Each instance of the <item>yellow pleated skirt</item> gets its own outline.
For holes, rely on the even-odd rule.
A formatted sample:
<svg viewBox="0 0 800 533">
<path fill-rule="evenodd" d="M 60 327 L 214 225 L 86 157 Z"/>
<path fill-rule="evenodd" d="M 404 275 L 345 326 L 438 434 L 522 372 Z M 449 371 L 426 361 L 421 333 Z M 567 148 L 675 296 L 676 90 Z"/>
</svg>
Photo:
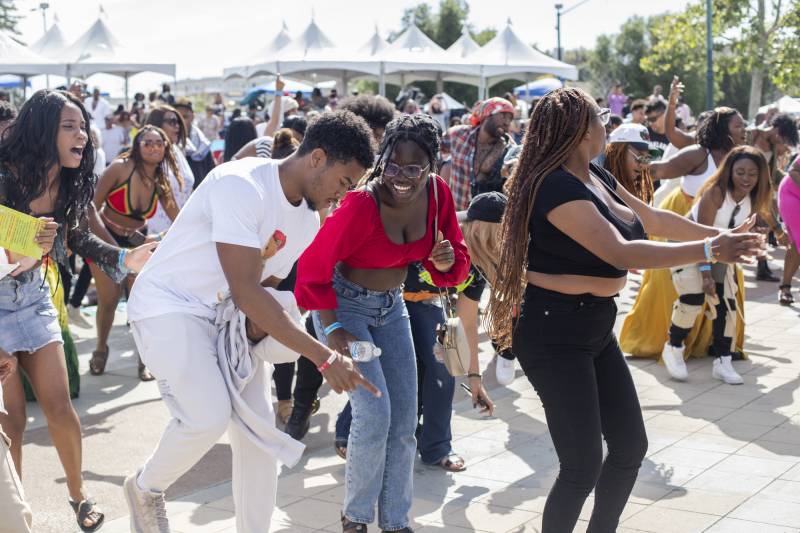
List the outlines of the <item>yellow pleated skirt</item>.
<svg viewBox="0 0 800 533">
<path fill-rule="evenodd" d="M 668 337 L 673 305 L 678 296 L 674 288 L 669 269 L 653 269 L 645 271 L 634 305 L 625 318 L 619 339 L 622 351 L 635 357 L 652 358 L 660 358 Z M 712 321 L 706 317 L 705 307 L 686 340 L 685 358 L 706 356 L 712 340 Z M 737 297 L 738 316 L 736 334 L 735 350 L 743 353 L 744 335 L 744 278 L 741 269 L 737 267 L 736 272 L 738 288 Z M 671 192 L 658 207 L 684 216 L 690 211 L 692 203 L 691 198 L 684 194 L 680 187 Z"/>
</svg>

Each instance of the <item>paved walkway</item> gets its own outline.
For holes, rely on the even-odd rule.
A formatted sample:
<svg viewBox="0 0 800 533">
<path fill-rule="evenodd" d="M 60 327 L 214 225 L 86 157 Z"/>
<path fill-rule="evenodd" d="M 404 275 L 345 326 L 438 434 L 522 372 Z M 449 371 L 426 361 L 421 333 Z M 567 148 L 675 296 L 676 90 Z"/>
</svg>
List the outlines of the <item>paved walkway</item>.
<svg viewBox="0 0 800 533">
<path fill-rule="evenodd" d="M 646 420 L 650 447 L 624 515 L 619 532 L 646 531 L 662 533 L 800 532 L 800 328 L 799 309 L 776 306 L 775 284 L 755 286 L 748 273 L 747 346 L 750 360 L 735 363 L 746 384 L 733 387 L 711 379 L 711 359 L 690 360 L 687 383 L 670 382 L 663 367 L 651 360 L 628 359 Z M 558 465 L 538 397 L 520 371 L 511 387 L 499 387 L 492 381 L 493 362 L 487 373 L 497 412 L 493 419 L 477 415 L 458 390 L 453 423 L 454 449 L 464 455 L 469 469 L 453 475 L 417 462 L 415 469 L 415 497 L 411 514 L 416 532 L 538 532 L 547 491 L 556 476 Z M 107 511 L 109 521 L 102 531 L 109 533 L 129 531 L 121 489 L 122 477 L 147 457 L 168 417 L 153 385 L 136 381 L 133 354 L 120 348 L 131 348 L 122 316 L 111 343 L 117 355 L 111 365 L 112 373 L 101 378 L 84 375 L 84 392 L 77 403 L 84 425 L 87 484 Z M 307 453 L 300 465 L 281 471 L 278 503 L 271 532 L 341 531 L 338 520 L 343 493 L 344 462 L 332 452 L 333 418 L 345 400 L 326 391 L 320 413 L 313 418 Z M 230 484 L 230 452 L 224 439 L 199 464 L 170 490 L 168 507 L 174 532 L 235 532 Z M 35 512 L 37 532 L 62 532 L 73 528 L 67 508 L 63 476 L 36 407 L 31 405 L 32 424 L 25 441 L 25 484 Z M 628 309 L 638 280 L 633 276 L 629 289 L 620 300 L 620 315 Z M 91 331 L 85 330 L 86 341 L 80 343 L 84 368 L 91 348 Z M 590 496 L 576 531 L 585 531 L 593 502 Z M 481 358 L 484 368 L 491 359 L 490 346 L 484 342 Z"/>
</svg>

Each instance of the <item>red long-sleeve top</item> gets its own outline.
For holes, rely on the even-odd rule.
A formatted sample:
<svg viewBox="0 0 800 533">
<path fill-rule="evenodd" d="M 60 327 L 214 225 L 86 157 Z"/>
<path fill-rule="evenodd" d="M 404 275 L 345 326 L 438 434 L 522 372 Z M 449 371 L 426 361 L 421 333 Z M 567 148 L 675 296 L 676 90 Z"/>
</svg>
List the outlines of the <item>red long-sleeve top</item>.
<svg viewBox="0 0 800 533">
<path fill-rule="evenodd" d="M 434 243 L 434 217 L 437 206 L 432 190 L 429 199 L 426 235 L 419 240 L 404 244 L 395 244 L 385 233 L 377 204 L 369 192 L 361 190 L 348 193 L 338 208 L 326 218 L 320 230 L 312 243 L 301 256 L 298 262 L 295 294 L 299 307 L 311 310 L 329 310 L 337 308 L 336 296 L 332 284 L 334 268 L 340 260 L 352 268 L 374 269 L 403 268 L 416 261 L 421 261 L 437 286 L 447 287 L 457 285 L 467 278 L 470 266 L 470 259 L 462 233 L 457 221 L 453 199 L 447 184 L 437 176 L 435 182 L 438 192 L 438 228 L 451 243 L 455 253 L 455 262 L 447 273 L 439 272 L 429 259 Z"/>
</svg>

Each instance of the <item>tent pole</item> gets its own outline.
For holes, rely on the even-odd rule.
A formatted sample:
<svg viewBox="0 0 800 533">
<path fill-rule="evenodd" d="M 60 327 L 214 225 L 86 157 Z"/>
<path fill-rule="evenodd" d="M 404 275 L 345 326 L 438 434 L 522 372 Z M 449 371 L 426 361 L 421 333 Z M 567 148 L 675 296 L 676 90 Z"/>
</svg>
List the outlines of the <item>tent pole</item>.
<svg viewBox="0 0 800 533">
<path fill-rule="evenodd" d="M 22 79 L 23 93 L 23 100 L 24 102 L 27 98 L 27 92 L 28 76 L 24 75 L 20 78 Z"/>
<path fill-rule="evenodd" d="M 479 90 L 478 99 L 481 100 L 485 99 L 486 87 L 486 80 L 484 72 L 484 68 L 482 64 L 480 68 L 480 73 Z"/>
<path fill-rule="evenodd" d="M 125 71 L 124 76 L 124 88 L 125 104 L 125 108 L 127 109 L 129 105 L 129 73 Z M 176 90 L 177 88 L 177 82 L 176 84 Z"/>
<path fill-rule="evenodd" d="M 443 79 L 442 74 L 441 72 L 437 72 L 436 85 L 436 93 L 440 93 L 444 92 L 443 85 Z"/>
<path fill-rule="evenodd" d="M 385 66 L 384 62 L 380 62 L 379 68 L 379 95 L 385 97 L 386 92 L 385 81 Z"/>
</svg>

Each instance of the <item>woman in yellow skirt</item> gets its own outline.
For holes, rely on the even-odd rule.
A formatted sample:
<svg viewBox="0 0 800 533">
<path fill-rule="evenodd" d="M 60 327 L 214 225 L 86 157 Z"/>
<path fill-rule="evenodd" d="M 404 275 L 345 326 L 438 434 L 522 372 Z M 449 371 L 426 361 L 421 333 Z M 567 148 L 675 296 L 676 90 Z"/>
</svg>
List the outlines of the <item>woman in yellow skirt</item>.
<svg viewBox="0 0 800 533">
<path fill-rule="evenodd" d="M 653 180 L 660 180 L 681 178 L 681 185 L 668 195 L 658 207 L 683 215 L 688 215 L 695 196 L 707 179 L 714 174 L 730 150 L 745 143 L 745 122 L 737 110 L 726 107 L 720 107 L 701 116 L 697 131 L 696 144 L 685 147 L 669 159 L 652 163 L 650 169 Z M 620 336 L 620 344 L 623 351 L 637 357 L 660 358 L 670 325 L 673 304 L 677 298 L 669 269 L 646 270 L 633 308 L 626 317 Z M 711 341 L 711 323 L 702 312 L 685 342 L 684 357 L 706 355 Z M 681 89 L 677 77 L 673 83 L 666 119 L 667 133 L 671 133 L 674 128 L 675 105 Z M 743 277 L 740 270 L 737 277 L 738 287 L 737 298 L 738 308 L 743 309 L 744 292 Z M 737 322 L 736 351 L 741 353 L 744 339 L 743 320 Z"/>
</svg>

